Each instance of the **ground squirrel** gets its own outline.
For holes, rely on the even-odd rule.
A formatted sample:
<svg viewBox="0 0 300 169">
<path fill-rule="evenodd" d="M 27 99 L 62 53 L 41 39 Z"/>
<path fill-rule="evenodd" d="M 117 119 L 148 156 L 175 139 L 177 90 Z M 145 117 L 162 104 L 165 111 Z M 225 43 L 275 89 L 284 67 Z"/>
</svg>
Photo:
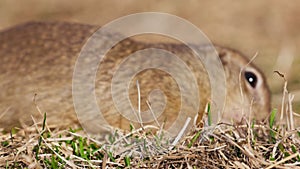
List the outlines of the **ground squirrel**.
<svg viewBox="0 0 300 169">
<path fill-rule="evenodd" d="M 0 34 L 0 55 L 1 59 L 0 72 L 0 83 L 2 91 L 0 94 L 0 127 L 8 128 L 17 125 L 20 120 L 26 123 L 31 122 L 30 115 L 39 115 L 33 101 L 34 95 L 37 94 L 36 98 L 36 102 L 42 111 L 48 113 L 48 123 L 53 124 L 69 124 L 77 121 L 76 115 L 73 107 L 72 96 L 72 76 L 75 63 L 78 55 L 86 40 L 100 27 L 82 24 L 62 22 L 29 22 L 4 30 Z M 226 104 L 222 120 L 229 122 L 240 122 L 242 119 L 241 108 L 245 109 L 245 117 L 247 118 L 251 111 L 252 117 L 259 121 L 263 120 L 268 117 L 270 110 L 270 94 L 268 86 L 262 72 L 245 57 L 240 53 L 231 49 L 216 46 L 217 51 L 225 70 L 227 85 L 226 84 L 227 91 Z M 111 83 L 112 76 L 111 71 L 116 69 L 117 64 L 125 57 L 129 54 L 142 49 L 153 47 L 165 49 L 174 53 L 187 61 L 187 65 L 195 72 L 201 94 L 201 103 L 199 109 L 199 117 L 202 117 L 204 110 L 205 104 L 209 99 L 209 83 L 203 67 L 198 68 L 189 63 L 188 56 L 192 55 L 190 50 L 185 46 L 181 44 L 166 43 L 158 44 L 141 43 L 131 39 L 126 39 L 114 47 L 107 55 L 112 57 L 108 57 L 107 65 L 102 70 L 106 76 L 96 77 L 96 92 L 98 97 L 98 103 L 103 106 L 102 112 L 107 120 L 116 127 L 129 127 L 128 123 L 120 114 L 116 114 L 116 109 L 112 104 L 111 96 L 108 96 L 109 86 L 103 88 L 103 83 Z M 158 70 L 149 70 L 138 74 L 133 81 L 136 79 L 145 79 L 139 81 L 141 88 L 142 110 L 149 108 L 145 101 L 149 91 L 156 87 L 166 90 L 167 103 L 163 115 L 157 119 L 161 122 L 166 121 L 172 123 L 177 115 L 180 105 L 180 92 L 177 85 L 168 74 Z M 131 86 L 130 96 L 133 102 L 136 102 L 136 88 Z M 241 78 L 239 83 L 240 70 L 244 67 Z M 241 98 L 240 86 L 242 88 L 244 99 Z M 209 56 L 211 51 L 205 51 Z M 168 92 L 167 89 L 172 90 Z"/>
</svg>

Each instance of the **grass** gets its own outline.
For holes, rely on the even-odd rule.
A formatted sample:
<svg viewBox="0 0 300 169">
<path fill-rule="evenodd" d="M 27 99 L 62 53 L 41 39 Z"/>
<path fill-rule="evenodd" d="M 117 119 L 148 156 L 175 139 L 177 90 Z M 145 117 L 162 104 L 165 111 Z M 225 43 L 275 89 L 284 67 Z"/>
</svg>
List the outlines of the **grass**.
<svg viewBox="0 0 300 169">
<path fill-rule="evenodd" d="M 275 143 L 276 141 L 276 136 L 275 138 L 276 133 L 277 132 L 273 130 L 273 129 L 275 122 L 275 121 L 277 110 L 275 109 L 271 112 L 269 124 L 270 130 L 270 134 L 269 132 L 270 137 L 270 141 L 271 143 Z"/>
<path fill-rule="evenodd" d="M 81 130 L 65 130 L 49 129 L 46 124 L 46 113 L 41 124 L 37 124 L 21 129 L 15 134 L 8 133 L 1 136 L 0 157 L 0 168 L 102 168 L 106 167 L 113 168 L 239 168 L 266 168 L 271 167 L 284 168 L 297 168 L 300 164 L 300 129 L 296 130 L 286 131 L 283 135 L 276 131 L 283 130 L 282 126 L 277 126 L 275 131 L 275 116 L 276 110 L 273 110 L 270 117 L 270 124 L 251 124 L 250 133 L 247 125 L 235 126 L 223 123 L 209 129 L 195 126 L 190 133 L 177 144 L 174 148 L 169 151 L 157 151 L 156 148 L 164 150 L 166 145 L 162 141 L 159 136 L 153 135 L 141 129 L 133 129 L 132 133 L 125 135 L 117 131 L 112 134 L 105 142 L 99 142 L 88 136 Z M 250 142 L 246 141 L 251 137 Z M 134 153 L 138 151 L 143 153 Z"/>
</svg>

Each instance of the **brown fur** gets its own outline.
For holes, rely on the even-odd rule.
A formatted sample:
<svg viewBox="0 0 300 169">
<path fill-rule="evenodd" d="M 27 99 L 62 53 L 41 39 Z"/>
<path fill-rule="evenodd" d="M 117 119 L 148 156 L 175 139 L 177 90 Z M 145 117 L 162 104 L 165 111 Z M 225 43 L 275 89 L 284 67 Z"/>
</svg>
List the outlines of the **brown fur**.
<svg viewBox="0 0 300 169">
<path fill-rule="evenodd" d="M 0 111 L 3 115 L 0 119 L 0 127 L 9 128 L 18 124 L 19 120 L 29 124 L 31 121 L 30 115 L 36 116 L 40 116 L 33 102 L 34 95 L 37 94 L 36 98 L 36 102 L 42 111 L 48 113 L 48 123 L 53 124 L 66 125 L 77 122 L 76 116 L 72 102 L 72 74 L 77 57 L 82 47 L 86 41 L 98 27 L 96 26 L 62 22 L 30 22 L 7 29 L 0 33 L 0 55 L 1 59 L 0 72 L 0 83 L 2 90 L 0 97 Z M 104 66 L 97 74 L 96 81 L 96 91 L 98 102 L 101 106 L 105 117 L 112 125 L 119 127 L 125 128 L 129 126 L 129 122 L 121 116 L 113 105 L 109 85 L 114 71 L 123 58 L 136 51 L 151 47 L 162 48 L 170 51 L 177 55 L 187 63 L 187 64 L 196 75 L 201 95 L 201 101 L 199 109 L 199 117 L 201 118 L 203 114 L 205 105 L 210 99 L 210 91 L 208 78 L 203 67 L 197 67 L 190 58 L 193 56 L 192 51 L 183 45 L 172 43 L 160 43 L 152 44 L 139 42 L 129 39 L 127 39 L 118 44 L 108 53 L 106 58 L 103 60 Z M 257 74 L 262 82 L 258 89 L 253 89 L 247 84 L 242 73 L 242 81 L 239 83 L 239 74 L 241 69 L 248 64 L 249 60 L 237 51 L 222 47 L 216 47 L 225 70 L 227 83 L 227 97 L 223 117 L 223 121 L 232 122 L 239 122 L 242 117 L 241 112 L 245 112 L 244 116 L 247 118 L 250 113 L 250 108 L 251 100 L 254 99 L 252 107 L 252 117 L 258 120 L 263 120 L 268 116 L 270 109 L 270 93 L 267 85 L 264 76 L 258 68 L 251 63 L 246 67 Z M 130 89 L 130 98 L 136 108 L 137 93 L 134 81 L 138 79 L 141 87 L 142 101 L 142 111 L 148 109 L 146 102 L 149 92 L 155 88 L 159 88 L 164 91 L 168 101 L 163 116 L 159 117 L 159 122 L 167 121 L 166 125 L 169 126 L 175 121 L 180 109 L 180 92 L 176 83 L 169 75 L 162 71 L 154 70 L 150 70 L 139 73 L 133 80 Z M 245 98 L 241 100 L 240 84 Z M 209 56 L 213 51 L 202 51 Z M 185 111 L 189 111 L 188 107 Z"/>
</svg>

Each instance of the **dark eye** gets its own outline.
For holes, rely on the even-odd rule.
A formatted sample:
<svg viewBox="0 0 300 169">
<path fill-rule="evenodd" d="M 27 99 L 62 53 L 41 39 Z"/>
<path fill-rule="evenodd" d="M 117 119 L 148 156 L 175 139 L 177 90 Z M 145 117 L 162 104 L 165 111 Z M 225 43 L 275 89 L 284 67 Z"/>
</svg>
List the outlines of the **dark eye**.
<svg viewBox="0 0 300 169">
<path fill-rule="evenodd" d="M 245 71 L 247 72 L 245 72 L 245 77 L 248 83 L 254 88 L 256 87 L 257 83 L 257 77 L 254 73 L 250 72 Z"/>
</svg>

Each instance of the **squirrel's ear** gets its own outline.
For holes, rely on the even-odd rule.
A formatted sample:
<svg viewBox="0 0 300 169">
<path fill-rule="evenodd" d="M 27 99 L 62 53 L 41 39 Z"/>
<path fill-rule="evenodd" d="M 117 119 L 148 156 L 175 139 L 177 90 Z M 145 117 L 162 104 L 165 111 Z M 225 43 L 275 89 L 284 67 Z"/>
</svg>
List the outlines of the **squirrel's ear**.
<svg viewBox="0 0 300 169">
<path fill-rule="evenodd" d="M 229 54 L 230 56 L 229 52 L 227 52 L 221 49 L 222 50 L 218 50 L 218 54 L 221 61 L 223 65 L 224 66 L 230 63 L 230 58 Z"/>
</svg>

